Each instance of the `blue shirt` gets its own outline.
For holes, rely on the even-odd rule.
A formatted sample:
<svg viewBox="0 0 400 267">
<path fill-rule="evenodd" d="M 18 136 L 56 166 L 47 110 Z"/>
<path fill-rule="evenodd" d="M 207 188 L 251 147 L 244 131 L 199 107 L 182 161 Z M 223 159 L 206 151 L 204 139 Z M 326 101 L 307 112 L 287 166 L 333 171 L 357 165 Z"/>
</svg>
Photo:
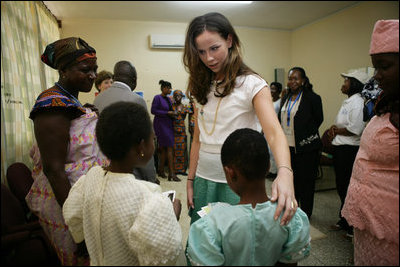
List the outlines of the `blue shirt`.
<svg viewBox="0 0 400 267">
<path fill-rule="evenodd" d="M 308 256 L 310 251 L 310 243 L 309 222 L 306 214 L 299 207 L 288 225 L 284 226 L 280 226 L 280 219 L 275 221 L 273 217 L 277 204 L 269 201 L 258 204 L 253 209 L 251 204 L 237 205 L 232 206 L 225 203 L 213 203 L 211 212 L 191 225 L 189 232 L 187 254 L 189 259 L 193 265 L 242 265 L 251 266 L 260 265 L 269 266 L 273 265 L 278 261 L 285 263 L 294 263 Z"/>
</svg>

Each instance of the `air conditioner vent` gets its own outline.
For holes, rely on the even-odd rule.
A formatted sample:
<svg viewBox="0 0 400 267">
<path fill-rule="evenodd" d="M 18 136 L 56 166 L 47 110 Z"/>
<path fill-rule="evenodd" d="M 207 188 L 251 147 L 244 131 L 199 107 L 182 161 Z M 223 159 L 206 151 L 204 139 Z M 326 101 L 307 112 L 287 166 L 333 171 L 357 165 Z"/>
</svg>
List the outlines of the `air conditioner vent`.
<svg viewBox="0 0 400 267">
<path fill-rule="evenodd" d="M 184 48 L 185 37 L 184 35 L 180 35 L 160 34 L 151 34 L 150 37 L 150 47 L 152 48 L 165 49 L 180 49 Z"/>
</svg>

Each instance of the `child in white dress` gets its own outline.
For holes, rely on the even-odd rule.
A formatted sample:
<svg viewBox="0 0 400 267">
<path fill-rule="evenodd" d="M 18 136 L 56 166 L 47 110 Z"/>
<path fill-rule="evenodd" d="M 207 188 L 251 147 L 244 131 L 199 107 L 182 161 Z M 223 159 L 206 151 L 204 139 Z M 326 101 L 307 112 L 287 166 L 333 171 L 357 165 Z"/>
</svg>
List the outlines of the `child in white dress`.
<svg viewBox="0 0 400 267">
<path fill-rule="evenodd" d="M 170 199 L 162 194 L 160 186 L 156 184 L 141 180 L 137 180 L 132 173 L 134 167 L 144 167 L 154 153 L 154 135 L 150 118 L 147 111 L 140 105 L 129 102 L 117 102 L 104 109 L 100 115 L 96 128 L 97 141 L 101 150 L 111 161 L 110 165 L 105 169 L 99 166 L 93 167 L 74 184 L 63 206 L 63 216 L 75 242 L 79 243 L 85 241 L 90 258 L 91 265 L 173 265 L 182 250 L 182 238 L 181 229 L 178 221 L 181 210 L 181 202 L 177 199 L 172 203 Z"/>
<path fill-rule="evenodd" d="M 240 202 L 236 205 L 231 205 L 227 203 L 211 203 L 211 211 L 191 225 L 188 240 L 187 256 L 192 265 L 205 265 L 210 266 L 221 265 L 236 266 L 240 265 L 251 266 L 257 265 L 266 266 L 289 264 L 296 263 L 309 255 L 310 247 L 309 221 L 306 215 L 299 207 L 291 220 L 287 225 L 281 226 L 279 220 L 274 221 L 273 216 L 277 204 L 270 201 L 265 189 L 265 177 L 269 168 L 269 155 L 267 143 L 263 135 L 254 130 L 246 128 L 234 131 L 225 141 L 221 150 L 221 159 L 228 185 L 240 198 Z"/>
</svg>

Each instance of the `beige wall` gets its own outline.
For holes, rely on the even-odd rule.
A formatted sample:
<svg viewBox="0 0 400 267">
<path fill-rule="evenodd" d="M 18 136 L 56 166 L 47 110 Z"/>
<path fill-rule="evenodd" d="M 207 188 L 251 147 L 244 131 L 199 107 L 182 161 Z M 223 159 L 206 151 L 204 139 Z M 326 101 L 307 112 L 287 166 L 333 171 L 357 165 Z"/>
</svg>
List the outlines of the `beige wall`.
<svg viewBox="0 0 400 267">
<path fill-rule="evenodd" d="M 370 38 L 374 23 L 379 19 L 398 18 L 398 2 L 383 1 L 361 2 L 361 3 L 294 31 L 281 31 L 255 28 L 235 27 L 243 46 L 244 61 L 270 83 L 274 80 L 274 68 L 285 68 L 285 77 L 289 68 L 295 66 L 300 66 L 305 69 L 316 92 L 322 97 L 324 112 L 324 122 L 320 129 L 320 133 L 333 123 L 338 110 L 345 96 L 340 93 L 340 88 L 343 80 L 340 76 L 340 72 L 345 72 L 349 69 L 371 66 L 370 59 L 368 52 Z M 162 79 L 170 81 L 175 89 L 185 90 L 188 76 L 183 66 L 182 59 L 182 50 L 153 49 L 149 48 L 148 35 L 153 34 L 185 34 L 187 23 L 176 23 L 111 20 L 64 20 L 62 24 L 61 37 L 78 36 L 84 39 L 97 50 L 99 71 L 104 69 L 112 71 L 115 63 L 120 60 L 127 60 L 132 61 L 138 71 L 138 80 L 137 91 L 143 91 L 149 109 L 154 95 L 160 93 L 158 81 Z M 79 98 L 84 103 L 93 103 L 95 88 L 90 93 L 80 94 Z"/>
<path fill-rule="evenodd" d="M 63 20 L 62 37 L 77 36 L 81 37 L 97 50 L 99 71 L 103 69 L 113 71 L 114 64 L 120 60 L 130 60 L 135 66 L 138 73 L 138 82 L 136 91 L 143 91 L 149 110 L 154 95 L 159 94 L 160 90 L 159 80 L 163 79 L 171 82 L 174 89 L 186 90 L 188 75 L 184 68 L 182 60 L 183 50 L 167 49 L 150 49 L 148 39 L 150 34 L 185 34 L 188 23 L 176 23 L 103 20 Z M 246 63 L 268 81 L 272 82 L 274 78 L 274 68 L 288 68 L 290 61 L 290 32 L 238 27 L 237 32 L 242 42 L 244 59 Z M 91 93 L 81 93 L 79 97 L 83 103 L 93 103 L 96 90 L 93 86 Z"/>
<path fill-rule="evenodd" d="M 63 22 L 62 33 L 62 37 L 74 36 L 78 36 L 82 38 L 95 48 L 97 52 L 99 71 L 105 69 L 112 72 L 115 63 L 121 60 L 126 60 L 130 61 L 135 65 L 138 75 L 137 91 L 143 91 L 148 107 L 150 106 L 153 96 L 160 93 L 160 86 L 158 83 L 160 79 L 166 80 L 171 82 L 174 88 L 183 90 L 186 86 L 187 75 L 182 63 L 182 50 L 160 49 L 153 50 L 149 48 L 149 34 L 184 34 L 186 29 L 186 24 L 178 23 L 145 22 L 129 21 L 99 20 L 67 20 Z M 82 103 L 93 103 L 96 90 L 93 86 L 93 90 L 88 94 L 81 93 L 79 97 Z"/>
<path fill-rule="evenodd" d="M 303 27 L 293 32 L 291 43 L 291 50 L 292 54 L 291 63 L 294 66 L 300 66 L 304 68 L 310 80 L 314 87 L 315 92 L 321 96 L 322 100 L 324 115 L 324 121 L 320 128 L 320 133 L 333 124 L 338 111 L 343 101 L 348 96 L 343 95 L 340 90 L 343 80 L 340 75 L 340 73 L 346 72 L 350 69 L 372 66 L 369 53 L 370 38 L 375 22 L 380 19 L 399 19 L 399 3 L 386 1 L 361 2 L 362 3 L 318 21 Z"/>
</svg>

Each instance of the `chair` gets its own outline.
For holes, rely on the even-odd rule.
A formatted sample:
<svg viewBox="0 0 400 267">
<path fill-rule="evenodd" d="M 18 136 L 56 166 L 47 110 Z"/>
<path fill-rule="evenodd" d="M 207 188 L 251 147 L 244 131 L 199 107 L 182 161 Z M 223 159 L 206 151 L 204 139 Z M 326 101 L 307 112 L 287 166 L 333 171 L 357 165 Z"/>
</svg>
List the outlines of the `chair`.
<svg viewBox="0 0 400 267">
<path fill-rule="evenodd" d="M 3 183 L 1 185 L 1 265 L 5 266 L 12 265 L 55 265 L 60 266 L 60 263 L 54 250 L 38 221 L 27 222 L 24 211 L 19 201 Z"/>
<path fill-rule="evenodd" d="M 315 192 L 327 191 L 336 189 L 336 185 L 334 176 L 332 176 L 333 172 L 333 147 L 330 139 L 328 136 L 329 129 L 324 131 L 324 132 L 321 138 L 322 146 L 322 150 L 320 151 L 320 155 L 317 175 L 316 179 Z M 324 176 L 324 169 L 329 172 L 325 174 L 326 178 L 322 179 Z"/>
<path fill-rule="evenodd" d="M 321 138 L 322 146 L 322 150 L 320 153 L 320 159 L 319 164 L 317 178 L 315 179 L 321 179 L 323 176 L 323 171 L 322 166 L 333 166 L 333 148 L 330 140 L 328 136 L 328 133 L 329 129 L 323 133 L 323 134 Z"/>
<path fill-rule="evenodd" d="M 25 198 L 29 191 L 33 183 L 33 180 L 31 171 L 23 162 L 17 162 L 10 165 L 7 169 L 6 177 L 10 190 L 13 194 L 20 202 L 27 217 L 28 221 L 34 221 L 39 219 L 33 214 L 32 214 L 25 200 Z"/>
<path fill-rule="evenodd" d="M 333 147 L 330 139 L 328 136 L 329 129 L 322 134 L 321 141 L 323 146 L 320 160 L 320 164 L 323 165 L 328 166 L 332 166 L 333 164 Z"/>
</svg>

